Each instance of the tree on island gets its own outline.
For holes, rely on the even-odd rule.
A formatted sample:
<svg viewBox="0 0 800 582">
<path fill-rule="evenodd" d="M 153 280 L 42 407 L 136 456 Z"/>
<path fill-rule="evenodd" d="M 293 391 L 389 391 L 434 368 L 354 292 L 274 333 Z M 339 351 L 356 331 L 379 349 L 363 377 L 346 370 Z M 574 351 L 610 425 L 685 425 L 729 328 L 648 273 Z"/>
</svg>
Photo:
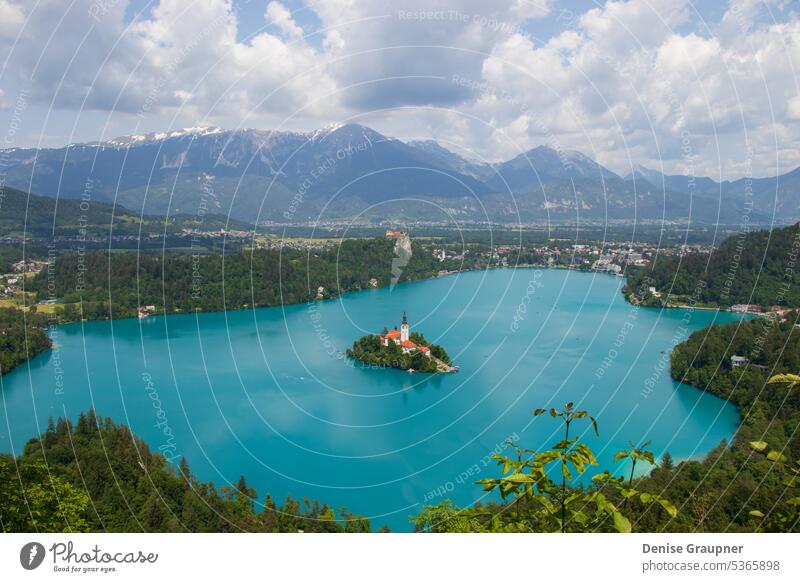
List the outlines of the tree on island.
<svg viewBox="0 0 800 582">
<path fill-rule="evenodd" d="M 391 342 L 386 346 L 382 345 L 379 336 L 370 334 L 355 341 L 352 348 L 347 350 L 347 355 L 364 363 L 373 366 L 406 370 L 411 369 L 415 371 L 433 373 L 439 371 L 436 359 L 425 356 L 422 352 L 404 353 L 400 346 Z M 431 346 L 431 353 L 434 354 L 434 347 L 436 347 L 438 353 L 442 353 L 447 359 L 439 358 L 449 365 L 450 360 L 443 348 L 439 346 Z M 431 345 L 426 343 L 421 345 Z"/>
</svg>

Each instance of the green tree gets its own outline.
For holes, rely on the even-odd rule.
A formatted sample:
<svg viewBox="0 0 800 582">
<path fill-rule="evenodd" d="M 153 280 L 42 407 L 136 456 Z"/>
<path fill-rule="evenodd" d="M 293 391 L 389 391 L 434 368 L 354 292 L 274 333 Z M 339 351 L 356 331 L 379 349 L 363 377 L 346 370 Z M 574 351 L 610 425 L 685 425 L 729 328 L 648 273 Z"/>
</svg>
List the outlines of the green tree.
<svg viewBox="0 0 800 582">
<path fill-rule="evenodd" d="M 90 530 L 85 516 L 89 505 L 89 498 L 86 493 L 52 474 L 44 462 L 24 459 L 16 463 L 13 458 L 6 455 L 0 455 L 0 524 L 5 532 L 82 532 Z"/>
</svg>

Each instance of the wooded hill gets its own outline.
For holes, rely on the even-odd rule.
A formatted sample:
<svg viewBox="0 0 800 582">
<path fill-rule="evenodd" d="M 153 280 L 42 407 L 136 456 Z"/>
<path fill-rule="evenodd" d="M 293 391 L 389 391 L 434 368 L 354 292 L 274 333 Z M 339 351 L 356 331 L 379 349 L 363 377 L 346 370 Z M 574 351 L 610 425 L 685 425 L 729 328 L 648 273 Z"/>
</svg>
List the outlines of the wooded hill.
<svg viewBox="0 0 800 582">
<path fill-rule="evenodd" d="M 288 532 L 370 532 L 370 522 L 343 509 L 336 511 L 327 505 L 313 500 L 297 501 L 289 496 L 281 506 L 267 494 L 261 495 L 248 485 L 244 475 L 235 483 L 216 487 L 212 482 L 199 482 L 190 470 L 188 461 L 183 457 L 178 466 L 171 465 L 161 454 L 151 452 L 147 445 L 125 426 L 98 417 L 90 411 L 81 415 L 75 425 L 66 420 L 50 421 L 44 434 L 28 442 L 22 455 L 16 458 L 0 453 L 0 528 L 5 532 Z"/>
<path fill-rule="evenodd" d="M 52 342 L 46 332 L 47 321 L 45 316 L 34 313 L 28 313 L 12 308 L 0 308 L 0 374 L 5 374 L 28 359 L 50 348 Z"/>
<path fill-rule="evenodd" d="M 196 215 L 176 214 L 167 217 L 142 215 L 121 206 L 93 200 L 89 191 L 86 200 L 40 196 L 5 186 L 0 191 L 0 237 L 28 237 L 43 238 L 62 237 L 124 235 L 139 235 L 144 236 L 170 234 L 184 228 L 200 228 L 210 230 L 221 228 L 249 230 L 253 227 L 247 223 L 235 220 L 228 221 L 224 216 L 213 214 L 204 214 L 201 221 Z"/>
<path fill-rule="evenodd" d="M 55 261 L 54 280 L 56 298 L 68 304 L 61 316 L 68 321 L 78 317 L 76 303 L 83 300 L 83 317 L 90 319 L 132 317 L 139 306 L 155 305 L 158 313 L 229 310 L 255 306 L 272 306 L 293 304 L 317 299 L 319 287 L 324 287 L 323 298 L 333 298 L 344 292 L 369 288 L 371 279 L 376 279 L 379 287 L 391 282 L 394 242 L 385 238 L 347 240 L 332 246 L 307 251 L 290 249 L 243 251 L 230 254 L 195 257 L 187 255 L 143 255 L 131 252 L 121 253 L 93 252 L 81 257 L 75 253 L 62 256 Z M 415 244 L 412 258 L 402 269 L 399 281 L 410 281 L 434 276 L 438 270 L 447 267 Z M 29 289 L 37 292 L 39 298 L 48 298 L 48 273 L 44 271 L 31 281 Z"/>
<path fill-rule="evenodd" d="M 650 266 L 627 270 L 626 294 L 635 293 L 639 298 L 648 299 L 647 287 L 654 286 L 662 295 L 661 299 L 681 303 L 692 297 L 698 302 L 726 307 L 735 304 L 756 304 L 764 307 L 779 306 L 800 307 L 800 225 L 795 225 L 770 231 L 761 230 L 730 236 L 711 255 L 693 254 L 682 257 L 658 257 Z"/>
</svg>

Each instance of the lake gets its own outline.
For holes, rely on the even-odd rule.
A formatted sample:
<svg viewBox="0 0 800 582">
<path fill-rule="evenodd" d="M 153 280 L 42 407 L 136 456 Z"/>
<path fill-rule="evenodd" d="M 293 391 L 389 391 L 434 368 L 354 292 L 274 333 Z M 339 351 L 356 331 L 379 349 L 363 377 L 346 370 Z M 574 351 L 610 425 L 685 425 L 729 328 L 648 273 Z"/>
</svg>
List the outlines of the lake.
<svg viewBox="0 0 800 582">
<path fill-rule="evenodd" d="M 92 405 L 100 415 L 128 425 L 153 448 L 177 459 L 184 454 L 199 479 L 234 485 L 242 473 L 263 499 L 267 490 L 277 499 L 310 497 L 370 517 L 374 529 L 386 523 L 394 530 L 410 530 L 408 516 L 418 512 L 423 504 L 450 498 L 462 505 L 486 498 L 475 480 L 500 474 L 488 455 L 496 451 L 512 452 L 504 443 L 509 439 L 534 449 L 559 441 L 562 427 L 547 415 L 533 418 L 532 409 L 574 403 L 597 418 L 600 436 L 594 436 L 587 423 L 578 425 L 604 468 L 612 469 L 614 452 L 649 439 L 657 457 L 668 450 L 676 459 L 700 456 L 735 433 L 739 420 L 738 410 L 727 402 L 670 379 L 668 359 L 672 347 L 697 328 L 737 318 L 731 313 L 635 308 L 621 295 L 622 277 L 563 270 L 504 269 L 467 273 L 386 288 L 346 294 L 337 300 L 285 307 L 62 325 L 51 332 L 57 347 L 2 377 L 1 451 L 20 453 L 26 441 L 45 428 L 48 417 L 66 416 L 73 420 Z M 461 371 L 447 375 L 410 374 L 399 370 L 365 369 L 341 356 L 357 337 L 398 324 L 406 310 L 412 330 L 445 347 Z"/>
</svg>

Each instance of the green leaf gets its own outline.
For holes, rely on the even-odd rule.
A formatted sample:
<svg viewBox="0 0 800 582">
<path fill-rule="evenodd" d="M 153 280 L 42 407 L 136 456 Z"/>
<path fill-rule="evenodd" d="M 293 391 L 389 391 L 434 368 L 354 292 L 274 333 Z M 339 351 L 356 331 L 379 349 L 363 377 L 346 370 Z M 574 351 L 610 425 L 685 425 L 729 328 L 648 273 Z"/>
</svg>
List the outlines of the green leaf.
<svg viewBox="0 0 800 582">
<path fill-rule="evenodd" d="M 785 479 L 784 484 L 787 487 L 791 488 L 800 487 L 800 477 L 796 476 L 792 476 L 792 477 Z"/>
<path fill-rule="evenodd" d="M 530 482 L 531 479 L 529 475 L 518 473 L 516 473 L 503 478 L 502 479 L 503 482 L 512 483 L 525 483 Z"/>
<path fill-rule="evenodd" d="M 781 463 L 785 463 L 790 460 L 786 456 L 782 454 L 777 451 L 770 451 L 767 455 L 767 459 L 772 461 Z"/>
<path fill-rule="evenodd" d="M 623 481 L 623 477 L 616 478 L 607 471 L 603 472 L 603 473 L 596 475 L 592 478 L 593 481 L 602 482 L 609 481 L 613 483 L 620 483 Z"/>
<path fill-rule="evenodd" d="M 583 454 L 584 454 L 587 460 L 588 464 L 593 465 L 598 465 L 597 461 L 593 453 L 589 447 L 582 443 L 577 444 L 577 449 Z"/>
<path fill-rule="evenodd" d="M 757 510 L 753 510 L 749 512 L 749 515 L 760 518 L 762 518 L 765 516 L 764 515 L 761 511 Z"/>
<path fill-rule="evenodd" d="M 574 443 L 578 440 L 576 439 L 568 440 L 564 439 L 554 444 L 552 448 L 558 450 L 562 450 L 568 448 Z"/>
<path fill-rule="evenodd" d="M 640 495 L 640 499 L 642 503 L 647 504 L 651 503 L 653 500 L 653 495 L 649 493 L 643 493 Z"/>
<path fill-rule="evenodd" d="M 674 519 L 677 515 L 677 509 L 671 502 L 666 499 L 657 496 L 657 501 L 666 512 Z"/>
<path fill-rule="evenodd" d="M 613 512 L 613 520 L 614 526 L 617 531 L 621 533 L 630 533 L 632 528 L 629 520 L 623 515 L 618 511 Z"/>
<path fill-rule="evenodd" d="M 545 465 L 559 458 L 560 458 L 560 453 L 556 451 L 546 451 L 536 456 L 535 460 L 537 464 Z"/>
<path fill-rule="evenodd" d="M 764 441 L 751 441 L 749 444 L 752 449 L 758 452 L 762 452 L 768 447 L 768 443 Z"/>
<path fill-rule="evenodd" d="M 572 514 L 572 521 L 579 524 L 583 526 L 587 523 L 588 519 L 587 515 L 581 511 L 577 511 Z"/>
<path fill-rule="evenodd" d="M 790 388 L 800 383 L 800 376 L 793 374 L 778 374 L 773 376 L 768 380 L 767 384 L 788 384 Z"/>
</svg>

